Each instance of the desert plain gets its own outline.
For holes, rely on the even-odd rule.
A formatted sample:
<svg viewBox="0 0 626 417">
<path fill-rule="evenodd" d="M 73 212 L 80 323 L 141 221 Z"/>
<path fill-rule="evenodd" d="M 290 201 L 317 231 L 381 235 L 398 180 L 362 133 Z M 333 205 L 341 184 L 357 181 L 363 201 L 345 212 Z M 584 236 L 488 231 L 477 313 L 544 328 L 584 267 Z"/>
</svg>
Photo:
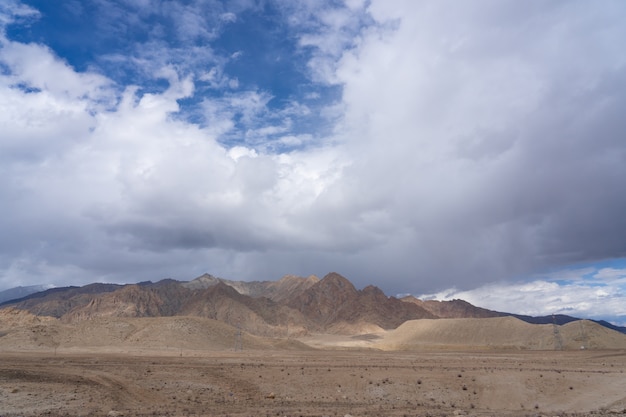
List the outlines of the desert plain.
<svg viewBox="0 0 626 417">
<path fill-rule="evenodd" d="M 5 330 L 0 338 L 0 415 L 4 417 L 31 416 L 276 416 L 586 416 L 599 415 L 626 416 L 626 348 L 567 348 L 559 351 L 548 345 L 493 346 L 476 343 L 462 345 L 446 336 L 449 343 L 443 344 L 422 332 L 418 338 L 427 344 L 398 345 L 398 335 L 393 332 L 352 335 L 310 335 L 287 338 L 262 338 L 243 333 L 232 327 L 207 319 L 194 318 L 122 319 L 83 322 L 80 327 L 29 317 L 30 322 Z M 511 318 L 494 320 L 498 327 L 518 325 L 517 334 L 522 334 L 526 324 L 515 323 Z M 480 334 L 478 328 L 470 329 L 480 321 L 456 321 L 475 334 Z M 540 327 L 549 339 L 551 326 Z M 568 326 L 563 326 L 562 333 L 566 337 Z"/>
<path fill-rule="evenodd" d="M 347 350 L 271 350 L 207 352 L 182 350 L 177 352 L 113 352 L 102 350 L 98 352 L 62 353 L 2 353 L 0 360 L 0 408 L 2 416 L 366 416 L 539 416 L 626 415 L 626 352 L 592 351 L 394 352 Z"/>
</svg>

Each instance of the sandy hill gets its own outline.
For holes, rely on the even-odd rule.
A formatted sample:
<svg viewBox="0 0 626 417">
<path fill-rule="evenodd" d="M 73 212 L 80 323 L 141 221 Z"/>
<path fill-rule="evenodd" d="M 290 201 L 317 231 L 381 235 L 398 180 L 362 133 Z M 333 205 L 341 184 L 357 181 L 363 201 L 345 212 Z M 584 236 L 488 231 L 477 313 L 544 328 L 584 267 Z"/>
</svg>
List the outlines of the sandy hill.
<svg viewBox="0 0 626 417">
<path fill-rule="evenodd" d="M 53 317 L 43 316 L 37 316 L 28 312 L 28 311 L 9 307 L 9 308 L 0 309 L 0 330 L 6 331 L 9 329 L 44 324 L 57 321 Z"/>
<path fill-rule="evenodd" d="M 296 340 L 286 340 L 255 336 L 216 320 L 198 317 L 160 317 L 156 318 L 100 317 L 69 324 L 51 317 L 38 317 L 24 311 L 3 308 L 0 312 L 0 350 L 39 351 L 60 350 L 73 351 L 138 351 L 142 350 L 159 351 L 177 351 L 181 350 L 216 351 L 232 350 L 236 347 L 258 350 L 269 349 L 310 349 Z"/>
<path fill-rule="evenodd" d="M 396 329 L 389 332 L 373 346 L 386 350 L 454 349 L 529 349 L 534 350 L 577 349 L 626 349 L 626 335 L 586 320 L 569 323 L 562 326 L 531 324 L 512 317 L 497 317 L 495 318 L 439 319 L 435 320 L 412 320 L 404 323 Z"/>
</svg>

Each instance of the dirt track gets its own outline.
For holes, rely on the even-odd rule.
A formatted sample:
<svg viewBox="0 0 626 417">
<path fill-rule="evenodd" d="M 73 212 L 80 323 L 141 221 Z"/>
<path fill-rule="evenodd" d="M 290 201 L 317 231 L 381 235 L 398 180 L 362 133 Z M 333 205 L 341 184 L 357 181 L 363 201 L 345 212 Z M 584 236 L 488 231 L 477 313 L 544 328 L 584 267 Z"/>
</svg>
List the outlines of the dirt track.
<svg viewBox="0 0 626 417">
<path fill-rule="evenodd" d="M 370 351 L 250 352 L 203 353 L 196 351 L 180 351 L 176 355 L 82 354 L 0 354 L 0 416 L 72 415 L 89 416 L 137 416 L 141 415 L 172 416 L 325 416 L 430 416 L 458 415 L 495 416 L 576 415 L 626 415 L 626 352 L 581 352 L 387 353 Z"/>
</svg>

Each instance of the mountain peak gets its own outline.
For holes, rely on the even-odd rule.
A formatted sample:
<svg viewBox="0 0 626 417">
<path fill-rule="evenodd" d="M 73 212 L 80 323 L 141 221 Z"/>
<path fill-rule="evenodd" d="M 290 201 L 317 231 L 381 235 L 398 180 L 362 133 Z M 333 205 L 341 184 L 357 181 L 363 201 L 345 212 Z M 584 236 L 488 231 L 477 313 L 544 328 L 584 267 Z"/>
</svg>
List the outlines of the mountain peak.
<svg viewBox="0 0 626 417">
<path fill-rule="evenodd" d="M 373 285 L 367 285 L 362 291 L 362 293 L 367 294 L 377 295 L 376 296 L 383 294 L 382 295 L 386 297 L 386 296 L 383 291 L 379 288 Z"/>
<path fill-rule="evenodd" d="M 353 304 L 358 298 L 358 292 L 352 283 L 344 277 L 334 272 L 326 275 L 323 279 L 318 281 L 289 303 L 290 306 L 297 309 L 312 318 L 319 324 L 325 325 L 333 321 L 340 315 L 340 311 L 347 306 Z"/>
<path fill-rule="evenodd" d="M 184 282 L 182 285 L 189 289 L 205 289 L 218 284 L 221 280 L 207 273 L 202 275 L 192 280 L 193 281 Z"/>
<path fill-rule="evenodd" d="M 315 284 L 316 287 L 325 288 L 332 288 L 351 293 L 356 293 L 357 291 L 353 284 L 346 278 L 339 274 L 334 272 L 331 272 L 325 276 L 322 280 Z"/>
</svg>

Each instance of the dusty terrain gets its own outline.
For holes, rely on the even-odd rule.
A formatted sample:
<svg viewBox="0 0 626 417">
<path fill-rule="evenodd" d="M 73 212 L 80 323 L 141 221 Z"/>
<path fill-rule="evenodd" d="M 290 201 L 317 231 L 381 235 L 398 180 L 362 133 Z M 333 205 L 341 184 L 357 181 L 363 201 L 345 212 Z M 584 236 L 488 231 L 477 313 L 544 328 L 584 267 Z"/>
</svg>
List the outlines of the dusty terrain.
<svg viewBox="0 0 626 417">
<path fill-rule="evenodd" d="M 325 350 L 291 351 L 271 350 L 206 352 L 181 350 L 177 352 L 160 351 L 123 353 L 103 350 L 95 353 L 42 352 L 32 353 L 0 352 L 0 415 L 5 416 L 141 416 L 346 416 L 437 416 L 468 415 L 483 416 L 626 415 L 626 351 L 552 351 L 424 352 L 405 353 L 367 350 Z"/>
<path fill-rule="evenodd" d="M 277 416 L 549 416 L 626 415 L 626 335 L 588 321 L 571 322 L 562 326 L 528 324 L 512 317 L 431 319 L 409 320 L 396 328 L 384 330 L 373 322 L 343 319 L 311 327 L 330 329 L 335 333 L 320 333 L 286 322 L 275 327 L 278 336 L 268 338 L 265 331 L 253 335 L 244 326 L 200 316 L 132 317 L 115 315 L 74 315 L 70 319 L 32 314 L 17 308 L 0 309 L 0 417 L 58 416 Z M 126 311 L 133 306 L 121 298 L 110 300 L 115 309 Z M 370 290 L 362 292 L 361 298 L 380 298 L 380 293 Z M 235 314 L 228 302 L 220 315 Z M 216 288 L 228 292 L 227 301 L 238 297 L 226 288 Z M 205 305 L 217 309 L 223 298 Z M 395 301 L 385 313 L 397 311 Z"/>
</svg>

